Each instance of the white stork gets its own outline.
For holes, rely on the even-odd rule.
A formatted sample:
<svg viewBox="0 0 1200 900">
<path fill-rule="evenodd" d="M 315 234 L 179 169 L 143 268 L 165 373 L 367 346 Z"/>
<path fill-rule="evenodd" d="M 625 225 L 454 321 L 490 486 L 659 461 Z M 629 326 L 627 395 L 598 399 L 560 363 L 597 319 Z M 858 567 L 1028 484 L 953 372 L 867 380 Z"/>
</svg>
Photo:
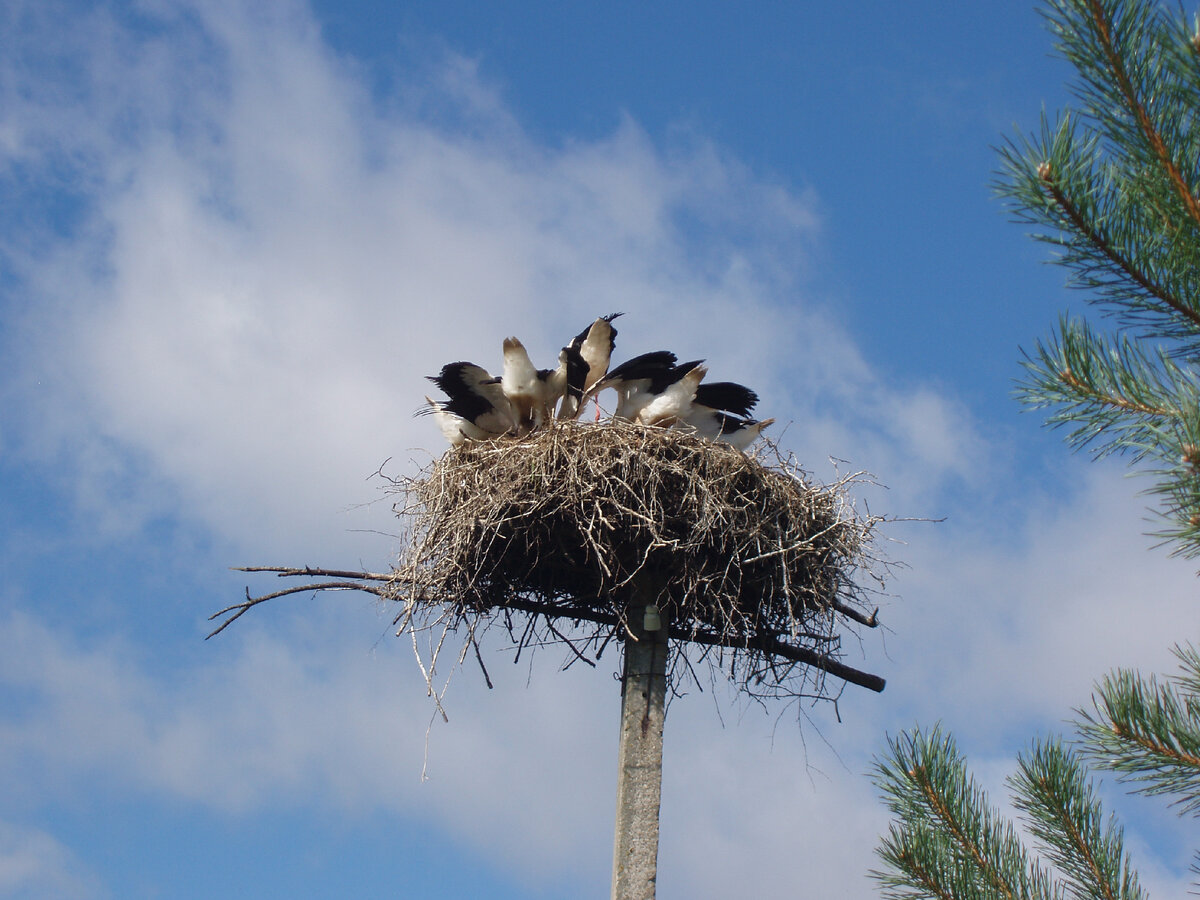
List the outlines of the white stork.
<svg viewBox="0 0 1200 900">
<path fill-rule="evenodd" d="M 643 410 L 701 364 L 702 360 L 698 360 L 676 365 L 676 355 L 668 351 L 654 351 L 633 358 L 614 368 L 591 389 L 593 394 L 610 387 L 618 392 L 618 401 L 613 417 L 637 422 Z M 689 382 L 688 386 L 694 391 L 695 384 Z"/>
<path fill-rule="evenodd" d="M 454 447 L 468 440 L 485 440 L 501 435 L 515 432 L 517 421 L 511 406 L 500 385 L 501 379 L 493 377 L 481 367 L 464 361 L 445 364 L 438 376 L 426 376 L 451 399 L 439 402 L 426 396 L 428 406 L 418 410 L 417 415 L 433 415 L 448 442 Z"/>
<path fill-rule="evenodd" d="M 556 387 L 550 383 L 555 370 L 538 370 L 533 364 L 522 342 L 515 337 L 507 337 L 503 343 L 504 364 L 501 385 L 503 392 L 512 405 L 518 424 L 518 435 L 527 434 L 543 424 L 548 409 L 551 405 L 550 397 Z M 563 381 L 565 386 L 566 369 L 563 365 Z"/>
<path fill-rule="evenodd" d="M 690 412 L 701 381 L 707 373 L 707 368 L 698 360 L 676 366 L 669 375 L 658 382 L 652 382 L 644 394 L 650 401 L 635 415 L 635 421 L 647 425 L 668 427 L 684 419 Z"/>
<path fill-rule="evenodd" d="M 614 348 L 617 331 L 612 325 L 612 321 L 624 313 L 619 312 L 598 318 L 574 338 L 569 346 L 580 355 L 586 367 L 583 379 L 583 390 L 588 391 L 607 373 L 611 360 L 611 355 Z M 574 405 L 565 403 L 560 411 L 560 418 L 574 418 L 578 416 L 582 403 Z M 599 405 L 597 400 L 596 419 L 600 417 Z"/>
<path fill-rule="evenodd" d="M 573 344 L 561 350 L 559 360 L 559 368 L 552 377 L 556 387 L 560 372 L 562 375 L 563 386 L 558 395 L 562 400 L 558 413 L 560 419 L 577 419 L 582 403 L 589 367 L 579 350 Z"/>
<path fill-rule="evenodd" d="M 755 420 L 737 416 L 717 410 L 713 412 L 713 418 L 717 425 L 716 432 L 710 439 L 727 443 L 739 450 L 744 450 L 755 440 L 759 437 L 764 429 L 774 423 L 775 419 Z"/>
<path fill-rule="evenodd" d="M 613 320 L 624 314 L 619 312 L 598 318 L 573 339 L 570 346 L 579 352 L 588 367 L 583 390 L 589 389 L 607 373 L 615 343 L 617 331 L 611 324 Z"/>
<path fill-rule="evenodd" d="M 694 407 L 706 407 L 710 410 L 718 410 L 747 418 L 758 401 L 758 395 L 747 386 L 732 382 L 711 382 L 698 386 L 694 400 Z"/>
<path fill-rule="evenodd" d="M 557 368 L 538 370 L 537 376 L 542 385 L 542 404 L 536 412 L 536 418 L 539 424 L 553 422 L 555 405 L 561 400 L 564 408 L 570 402 L 574 403 L 577 410 L 579 400 L 582 395 L 582 386 L 587 367 L 579 352 L 571 347 L 565 347 L 560 351 Z M 560 411 L 559 418 L 564 417 Z"/>
<path fill-rule="evenodd" d="M 631 399 L 643 393 L 655 378 L 661 378 L 674 367 L 677 357 L 671 351 L 653 351 L 630 359 L 610 370 L 607 374 L 588 389 L 584 396 L 583 403 L 596 396 L 604 389 L 613 388 L 618 394 L 617 409 L 613 416 L 631 419 L 640 408 L 632 409 Z"/>
<path fill-rule="evenodd" d="M 749 418 L 750 412 L 758 402 L 757 394 L 743 385 L 731 382 L 716 382 L 701 385 L 697 388 L 691 409 L 681 420 L 681 424 L 691 429 L 704 438 L 726 442 L 741 450 L 749 446 L 774 419 L 760 421 Z"/>
</svg>

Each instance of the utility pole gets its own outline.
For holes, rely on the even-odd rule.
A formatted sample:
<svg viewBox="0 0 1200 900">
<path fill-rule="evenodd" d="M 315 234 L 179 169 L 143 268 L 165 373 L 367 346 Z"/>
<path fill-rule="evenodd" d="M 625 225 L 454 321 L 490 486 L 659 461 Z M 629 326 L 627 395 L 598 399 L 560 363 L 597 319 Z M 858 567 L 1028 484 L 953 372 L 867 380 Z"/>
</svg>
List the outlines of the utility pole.
<svg viewBox="0 0 1200 900">
<path fill-rule="evenodd" d="M 666 688 L 666 665 L 668 649 L 668 626 L 659 609 L 651 604 L 631 606 L 629 616 L 629 632 L 626 636 L 618 759 L 618 777 L 612 884 L 612 900 L 654 900 L 656 887 Z"/>
</svg>

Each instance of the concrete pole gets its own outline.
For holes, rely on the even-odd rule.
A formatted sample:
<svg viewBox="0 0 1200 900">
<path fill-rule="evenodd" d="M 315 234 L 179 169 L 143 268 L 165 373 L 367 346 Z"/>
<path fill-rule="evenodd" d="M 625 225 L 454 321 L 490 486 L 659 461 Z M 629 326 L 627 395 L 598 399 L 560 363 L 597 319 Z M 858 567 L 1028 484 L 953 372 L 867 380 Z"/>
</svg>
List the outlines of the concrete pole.
<svg viewBox="0 0 1200 900">
<path fill-rule="evenodd" d="M 663 736 L 666 691 L 667 623 L 655 606 L 635 606 L 630 609 L 629 624 L 634 638 L 626 637 L 622 694 L 616 817 L 612 885 L 612 900 L 654 900 L 656 888 Z"/>
</svg>

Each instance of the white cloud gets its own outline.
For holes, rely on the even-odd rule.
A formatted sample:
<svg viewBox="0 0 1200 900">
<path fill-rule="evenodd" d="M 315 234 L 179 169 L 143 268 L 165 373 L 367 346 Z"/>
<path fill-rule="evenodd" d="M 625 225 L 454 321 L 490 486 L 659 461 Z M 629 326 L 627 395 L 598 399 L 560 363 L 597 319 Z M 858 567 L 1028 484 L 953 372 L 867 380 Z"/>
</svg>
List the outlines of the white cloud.
<svg viewBox="0 0 1200 900">
<path fill-rule="evenodd" d="M 1087 704 L 1092 684 L 1110 667 L 1121 666 L 1163 670 L 1175 667 L 1168 648 L 1188 634 L 1180 627 L 1194 615 L 1196 584 L 1194 563 L 1150 551 L 1143 518 L 1146 498 L 1137 493 L 1144 483 L 1124 478 L 1118 465 L 1081 465 L 1068 494 L 1052 498 L 1024 485 L 1028 518 L 1016 543 L 991 527 L 987 508 L 940 525 L 912 526 L 913 539 L 904 556 L 913 569 L 904 577 L 906 601 L 890 609 L 889 622 L 899 633 L 891 644 L 899 675 L 914 685 L 947 686 L 916 705 L 924 716 L 964 717 L 991 734 L 1002 733 L 1028 715 L 1066 718 L 1071 708 Z"/>
<path fill-rule="evenodd" d="M 268 16 L 241 4 L 203 5 L 171 26 L 185 48 L 178 64 L 200 72 L 189 82 L 160 44 L 121 34 L 80 56 L 111 96 L 62 99 L 54 142 L 70 147 L 89 183 L 90 226 L 44 261 L 29 253 L 21 261 L 39 305 L 23 325 L 24 381 L 10 381 L 6 391 L 32 421 L 38 455 L 57 445 L 60 460 L 81 466 L 81 495 L 114 516 L 125 510 L 135 524 L 159 496 L 258 554 L 320 548 L 327 559 L 362 553 L 362 536 L 346 537 L 346 527 L 387 529 L 385 506 L 346 517 L 340 512 L 374 496 L 362 480 L 389 456 L 405 468 L 412 446 L 440 450 L 436 429 L 409 418 L 429 386 L 421 378 L 455 357 L 497 366 L 500 338 L 518 332 L 542 361 L 596 314 L 623 309 L 619 354 L 666 346 L 710 360 L 714 378 L 746 379 L 761 390 L 764 413 L 800 423 L 790 434 L 815 459 L 860 451 L 873 471 L 914 462 L 904 482 L 960 472 L 973 429 L 947 423 L 947 401 L 923 388 L 896 390 L 868 368 L 834 320 L 797 299 L 797 278 L 820 225 L 813 197 L 770 184 L 695 134 L 660 149 L 629 119 L 607 138 L 550 149 L 529 142 L 468 62 L 450 57 L 428 88 L 442 105 L 468 104 L 473 127 L 460 133 L 372 103 L 354 71 L 333 58 L 300 8 L 276 4 Z M 115 478 L 114 449 L 137 461 L 134 470 Z M 40 109 L 26 104 L 8 118 L 20 130 Z M 126 116 L 139 124 L 124 140 L 112 135 Z M 137 78 L 119 78 L 122 62 Z M 835 446 L 817 444 L 835 432 Z"/>
<path fill-rule="evenodd" d="M 19 826 L 10 822 L 0 821 L 0 895 L 15 900 L 96 900 L 107 895 L 100 887 L 93 875 L 87 872 L 71 851 L 52 836 L 38 829 Z"/>
<path fill-rule="evenodd" d="M 607 876 L 607 860 L 593 855 L 610 840 L 611 783 L 618 700 L 616 683 L 604 672 L 556 672 L 554 651 L 540 651 L 536 677 L 526 686 L 526 670 L 489 651 L 489 668 L 497 689 L 488 692 L 475 671 L 459 672 L 447 705 L 452 721 L 429 727 L 435 712 L 406 646 L 392 638 L 371 651 L 370 627 L 344 626 L 345 616 L 317 610 L 310 621 L 277 637 L 250 627 L 232 654 L 214 646 L 212 660 L 169 678 L 153 674 L 121 640 L 86 642 L 62 637 L 26 615 L 8 619 L 0 639 L 0 685 L 8 696 L 21 696 L 28 712 L 0 723 L 0 786 L 10 802 L 23 806 L 69 803 L 80 795 L 94 805 L 113 797 L 166 796 L 229 814 L 319 806 L 361 816 L 383 808 L 448 832 L 473 845 L 473 852 L 521 878 L 536 884 L 590 868 L 599 883 Z M 359 608 L 358 626 L 371 618 L 369 609 Z"/>
</svg>

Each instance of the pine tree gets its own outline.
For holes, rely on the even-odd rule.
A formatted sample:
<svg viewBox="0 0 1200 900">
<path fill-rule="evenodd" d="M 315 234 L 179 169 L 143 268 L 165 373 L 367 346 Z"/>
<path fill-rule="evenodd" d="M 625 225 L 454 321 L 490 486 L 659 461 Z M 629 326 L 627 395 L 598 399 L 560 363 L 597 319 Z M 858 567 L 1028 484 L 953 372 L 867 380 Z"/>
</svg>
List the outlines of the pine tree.
<svg viewBox="0 0 1200 900">
<path fill-rule="evenodd" d="M 1008 780 L 1013 801 L 1041 857 L 1024 845 L 1013 823 L 1005 820 L 972 777 L 952 738 L 938 726 L 928 733 L 915 729 L 890 740 L 887 753 L 876 762 L 875 780 L 895 820 L 876 850 L 885 867 L 873 873 L 887 898 L 909 898 L 1058 900 L 1063 897 L 1139 900 L 1145 896 L 1124 846 L 1123 831 L 1114 818 L 1104 816 L 1087 764 L 1115 771 L 1120 779 L 1136 782 L 1140 793 L 1173 795 L 1182 815 L 1200 812 L 1200 654 L 1190 649 L 1176 648 L 1182 671 L 1166 683 L 1128 671 L 1113 672 L 1098 687 L 1092 711 L 1079 711 L 1077 746 L 1069 747 L 1056 740 L 1037 740 L 1018 760 L 1018 772 Z"/>
<path fill-rule="evenodd" d="M 1059 52 L 1077 68 L 1080 78 L 1074 89 L 1081 110 L 1062 114 L 1054 124 L 1044 117 L 1039 135 L 1003 148 L 999 190 L 1018 219 L 1036 226 L 1035 238 L 1058 248 L 1057 260 L 1114 328 L 1105 334 L 1080 318 L 1063 318 L 1056 332 L 1028 355 L 1020 399 L 1030 407 L 1050 409 L 1049 423 L 1071 427 L 1067 442 L 1078 447 L 1090 446 L 1097 456 L 1126 453 L 1153 474 L 1165 527 L 1159 534 L 1181 554 L 1200 556 L 1200 386 L 1195 367 L 1200 358 L 1200 132 L 1200 39 L 1181 18 L 1169 16 L 1150 0 L 1052 0 L 1046 15 Z"/>
<path fill-rule="evenodd" d="M 1053 246 L 1071 281 L 1102 314 L 1103 329 L 1083 318 L 1063 317 L 1052 336 L 1027 354 L 1019 398 L 1029 407 L 1047 410 L 1049 424 L 1068 427 L 1067 443 L 1102 456 L 1121 453 L 1151 478 L 1163 525 L 1157 534 L 1177 555 L 1200 556 L 1200 131 L 1200 18 L 1190 26 L 1180 12 L 1166 12 L 1153 0 L 1049 0 L 1044 13 L 1059 52 L 1077 68 L 1077 111 L 1043 119 L 1039 133 L 1003 147 L 999 191 L 1018 220 L 1035 226 L 1035 238 Z M 1200 653 L 1185 645 L 1175 649 L 1182 672 L 1165 682 L 1130 671 L 1113 672 L 1097 685 L 1091 710 L 1078 712 L 1075 745 L 1035 740 L 1008 786 L 1039 856 L 1025 846 L 1015 827 L 990 806 L 948 734 L 914 730 L 889 741 L 888 751 L 876 764 L 875 779 L 895 820 L 877 851 L 885 867 L 874 875 L 888 897 L 992 898 L 1143 897 L 1116 822 L 1104 817 L 1087 765 L 1109 769 L 1142 793 L 1171 795 L 1181 815 L 1200 815 Z"/>
</svg>

